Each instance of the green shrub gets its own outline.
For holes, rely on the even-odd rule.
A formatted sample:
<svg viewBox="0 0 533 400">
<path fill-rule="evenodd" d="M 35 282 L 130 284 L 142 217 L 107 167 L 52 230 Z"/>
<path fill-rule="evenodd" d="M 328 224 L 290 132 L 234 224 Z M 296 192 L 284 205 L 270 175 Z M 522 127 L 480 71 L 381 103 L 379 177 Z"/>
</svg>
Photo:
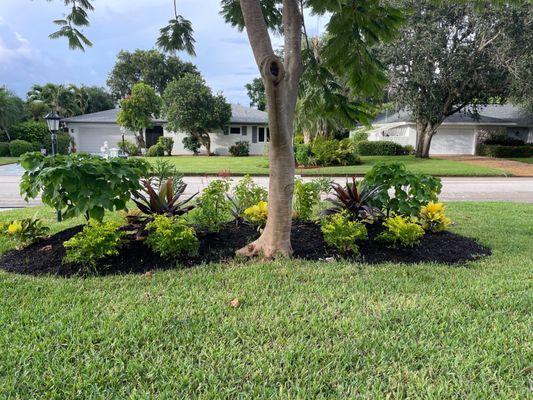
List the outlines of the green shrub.
<svg viewBox="0 0 533 400">
<path fill-rule="evenodd" d="M 490 157 L 499 158 L 522 158 L 533 157 L 533 145 L 510 146 L 498 145 L 488 145 L 484 144 L 484 145 L 479 146 L 479 154 Z"/>
<path fill-rule="evenodd" d="M 339 142 L 335 140 L 330 140 L 322 138 L 317 138 L 312 142 L 311 147 L 311 151 L 316 160 L 316 164 L 320 166 L 327 166 L 334 165 L 335 156 L 337 148 L 338 148 Z"/>
<path fill-rule="evenodd" d="M 31 218 L 27 218 L 20 220 L 16 220 L 3 223 L 0 223 L 0 236 L 5 237 L 14 242 L 16 247 L 19 249 L 29 245 L 41 238 L 46 237 L 50 229 L 43 225 L 42 221 L 33 217 Z"/>
<path fill-rule="evenodd" d="M 162 136 L 158 138 L 158 140 L 157 144 L 163 147 L 164 151 L 167 155 L 167 156 L 171 156 L 174 144 L 174 141 L 172 137 L 170 137 Z"/>
<path fill-rule="evenodd" d="M 0 157 L 6 157 L 10 156 L 9 143 L 7 142 L 0 142 Z"/>
<path fill-rule="evenodd" d="M 83 230 L 67 241 L 63 244 L 66 250 L 66 255 L 63 262 L 80 264 L 97 270 L 97 262 L 102 259 L 111 256 L 117 255 L 124 232 L 117 230 L 121 226 L 115 222 L 111 222 L 101 223 L 92 219 L 83 229 Z"/>
<path fill-rule="evenodd" d="M 304 136 L 299 134 L 300 135 L 295 135 L 293 139 L 293 143 L 295 146 L 299 144 L 304 144 L 305 138 L 304 140 Z"/>
<path fill-rule="evenodd" d="M 336 165 L 340 165 L 344 166 L 349 165 L 354 165 L 361 164 L 361 160 L 356 151 L 356 145 L 350 138 L 346 138 L 339 141 L 336 149 L 334 153 L 334 158 L 333 163 Z"/>
<path fill-rule="evenodd" d="M 311 161 L 312 157 L 311 148 L 309 145 L 305 144 L 301 143 L 303 144 L 296 144 L 294 148 L 295 152 L 295 156 L 296 164 L 299 166 L 311 166 Z"/>
<path fill-rule="evenodd" d="M 201 144 L 197 137 L 191 136 L 187 135 L 189 136 L 184 137 L 182 141 L 182 143 L 185 149 L 191 151 L 196 155 L 199 153 L 199 148 L 200 150 Z"/>
<path fill-rule="evenodd" d="M 161 157 L 165 155 L 165 149 L 161 144 L 157 143 L 149 148 L 146 153 L 146 156 L 149 157 Z"/>
<path fill-rule="evenodd" d="M 221 226 L 231 218 L 230 208 L 230 204 L 226 197 L 226 194 L 229 189 L 230 185 L 228 180 L 212 180 L 209 185 L 204 189 L 198 200 L 198 206 L 193 212 L 193 220 L 201 227 L 213 232 L 219 231 Z"/>
<path fill-rule="evenodd" d="M 310 220 L 316 207 L 318 206 L 320 199 L 321 187 L 314 181 L 305 182 L 299 179 L 298 178 L 295 182 L 293 200 L 293 207 L 296 212 L 299 219 L 306 221 Z"/>
<path fill-rule="evenodd" d="M 13 157 L 20 157 L 21 155 L 34 150 L 34 146 L 31 143 L 24 140 L 17 140 L 19 139 L 9 142 L 9 147 L 10 155 Z"/>
<path fill-rule="evenodd" d="M 175 164 L 169 161 L 163 159 L 161 160 L 155 160 L 155 162 L 151 163 L 150 168 L 147 178 L 151 181 L 155 181 L 155 183 L 159 186 L 167 180 L 172 178 L 174 185 L 184 185 L 183 179 L 183 175 L 178 170 Z"/>
<path fill-rule="evenodd" d="M 246 175 L 235 185 L 231 199 L 235 209 L 233 213 L 235 217 L 241 217 L 245 210 L 261 202 L 266 202 L 268 198 L 268 193 L 266 189 L 254 182 L 252 178 L 248 175 Z"/>
<path fill-rule="evenodd" d="M 9 133 L 11 140 L 24 140 L 28 142 L 33 142 L 43 144 L 46 139 L 50 137 L 50 133 L 47 126 L 46 122 L 30 121 L 24 121 L 26 122 L 21 122 L 14 125 L 9 128 Z"/>
<path fill-rule="evenodd" d="M 404 151 L 401 145 L 391 141 L 361 141 L 357 143 L 357 151 L 359 155 L 366 156 L 390 156 L 403 155 Z"/>
<path fill-rule="evenodd" d="M 407 145 L 403 146 L 403 154 L 406 155 L 414 155 L 416 151 L 416 149 L 411 145 Z"/>
<path fill-rule="evenodd" d="M 365 181 L 369 188 L 376 188 L 377 192 L 368 201 L 370 206 L 403 215 L 417 216 L 421 207 L 431 202 L 436 202 L 442 188 L 442 184 L 439 178 L 434 177 L 427 175 L 414 173 L 407 170 L 405 165 L 396 163 L 384 164 L 386 163 L 378 163 L 365 176 Z"/>
<path fill-rule="evenodd" d="M 352 132 L 350 136 L 352 141 L 355 143 L 368 140 L 368 134 L 369 128 L 365 127 L 361 127 L 363 128 L 359 128 Z"/>
<path fill-rule="evenodd" d="M 77 153 L 66 156 L 62 155 L 51 157 L 36 152 L 24 154 L 21 158 L 20 164 L 25 170 L 20 186 L 21 192 L 26 199 L 35 198 L 41 193 L 43 203 L 57 210 L 62 210 L 63 218 L 69 218 L 81 215 L 85 215 L 101 221 L 106 210 L 112 211 L 125 209 L 132 196 L 134 191 L 141 189 L 140 182 L 141 177 L 147 175 L 148 165 L 143 159 L 130 159 L 114 158 L 106 161 L 100 157 L 87 154 Z"/>
<path fill-rule="evenodd" d="M 395 247 L 399 246 L 408 247 L 412 247 L 417 244 L 424 235 L 424 231 L 422 227 L 414 222 L 409 218 L 404 217 L 397 215 L 386 219 L 383 225 L 386 229 L 386 230 L 376 237 L 376 240 L 386 243 Z"/>
<path fill-rule="evenodd" d="M 69 154 L 70 146 L 72 142 L 72 137 L 68 133 L 64 132 L 57 133 L 57 146 L 58 154 L 66 155 Z M 45 138 L 43 146 L 50 155 L 52 150 L 51 136 L 49 135 Z"/>
<path fill-rule="evenodd" d="M 140 155 L 140 151 L 138 145 L 135 143 L 129 140 L 123 140 L 125 141 L 120 141 L 118 144 L 118 148 L 122 150 L 125 153 L 131 156 L 136 156 Z"/>
<path fill-rule="evenodd" d="M 176 217 L 169 217 L 161 215 L 157 215 L 147 226 L 149 233 L 146 242 L 149 247 L 155 252 L 163 257 L 170 258 L 176 257 L 183 254 L 194 255 L 198 254 L 199 242 L 196 236 L 193 228 L 189 227 L 183 219 Z"/>
<path fill-rule="evenodd" d="M 232 156 L 237 157 L 249 156 L 249 149 L 250 145 L 248 141 L 238 141 L 233 145 L 229 148 L 229 152 Z"/>
<path fill-rule="evenodd" d="M 363 223 L 351 220 L 342 213 L 337 213 L 325 218 L 321 222 L 321 229 L 325 242 L 330 246 L 336 248 L 342 252 L 349 253 L 358 254 L 359 250 L 355 240 L 366 240 L 368 237 L 367 229 Z"/>
</svg>

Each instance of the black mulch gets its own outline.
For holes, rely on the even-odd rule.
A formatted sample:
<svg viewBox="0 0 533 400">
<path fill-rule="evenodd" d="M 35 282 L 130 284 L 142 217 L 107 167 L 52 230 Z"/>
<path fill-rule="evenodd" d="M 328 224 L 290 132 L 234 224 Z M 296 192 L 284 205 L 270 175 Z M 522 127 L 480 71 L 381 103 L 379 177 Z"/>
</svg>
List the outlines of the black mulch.
<svg viewBox="0 0 533 400">
<path fill-rule="evenodd" d="M 233 258 L 236 250 L 244 246 L 258 236 L 256 228 L 248 225 L 231 223 L 226 225 L 217 233 L 199 232 L 200 248 L 198 257 L 181 257 L 173 260 L 163 259 L 154 253 L 140 241 L 131 240 L 126 242 L 118 256 L 107 258 L 99 264 L 104 267 L 97 273 L 101 275 L 123 273 L 142 273 L 156 269 L 174 268 L 178 265 L 188 267 L 204 263 L 226 261 Z M 472 239 L 449 232 L 426 234 L 419 245 L 413 248 L 389 248 L 372 240 L 359 243 L 361 256 L 360 260 L 369 263 L 396 262 L 412 263 L 433 262 L 447 264 L 458 264 L 477 259 L 491 254 L 491 250 Z M 68 277 L 80 273 L 80 265 L 61 263 L 66 251 L 62 244 L 83 228 L 79 226 L 61 232 L 21 250 L 10 251 L 0 258 L 0 268 L 10 272 L 33 275 L 41 275 L 48 274 Z M 319 226 L 313 223 L 294 222 L 292 232 L 292 243 L 295 257 L 308 260 L 324 260 L 333 257 L 340 258 L 338 252 L 325 245 Z M 379 227 L 370 227 L 369 234 L 371 240 L 379 231 Z"/>
</svg>

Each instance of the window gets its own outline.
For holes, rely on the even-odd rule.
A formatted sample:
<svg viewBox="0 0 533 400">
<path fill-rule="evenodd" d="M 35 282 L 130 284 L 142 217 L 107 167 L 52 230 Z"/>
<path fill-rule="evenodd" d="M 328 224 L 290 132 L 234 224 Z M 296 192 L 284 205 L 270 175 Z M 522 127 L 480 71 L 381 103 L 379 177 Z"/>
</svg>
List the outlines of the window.
<svg viewBox="0 0 533 400">
<path fill-rule="evenodd" d="M 259 127 L 258 130 L 258 142 L 261 143 L 269 142 L 270 140 L 270 135 L 269 128 L 261 127 Z"/>
<path fill-rule="evenodd" d="M 240 135 L 241 133 L 241 127 L 230 127 L 230 134 L 236 134 Z"/>
</svg>

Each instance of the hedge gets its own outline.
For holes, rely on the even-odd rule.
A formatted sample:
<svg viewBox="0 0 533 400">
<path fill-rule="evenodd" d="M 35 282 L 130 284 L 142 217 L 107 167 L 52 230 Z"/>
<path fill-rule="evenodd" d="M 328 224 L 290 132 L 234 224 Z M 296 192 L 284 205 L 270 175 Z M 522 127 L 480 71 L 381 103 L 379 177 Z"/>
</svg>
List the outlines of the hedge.
<svg viewBox="0 0 533 400">
<path fill-rule="evenodd" d="M 497 158 L 522 158 L 533 157 L 533 145 L 508 146 L 500 145 L 481 145 L 479 148 L 479 154 L 485 156 Z"/>
<path fill-rule="evenodd" d="M 20 157 L 21 155 L 25 153 L 34 151 L 34 145 L 31 143 L 27 141 L 21 140 L 14 140 L 9 143 L 9 147 L 10 155 L 13 157 Z"/>
<path fill-rule="evenodd" d="M 361 141 L 357 143 L 357 151 L 359 155 L 366 156 L 388 156 L 405 155 L 406 153 L 403 147 L 399 144 L 394 142 L 388 141 Z"/>
<path fill-rule="evenodd" d="M 46 122 L 30 121 L 25 122 L 17 123 L 9 128 L 9 132 L 11 140 L 23 140 L 29 142 L 44 143 L 45 141 L 50 135 Z"/>
<path fill-rule="evenodd" d="M 9 143 L 7 142 L 0 142 L 0 157 L 6 157 L 10 156 Z"/>
</svg>

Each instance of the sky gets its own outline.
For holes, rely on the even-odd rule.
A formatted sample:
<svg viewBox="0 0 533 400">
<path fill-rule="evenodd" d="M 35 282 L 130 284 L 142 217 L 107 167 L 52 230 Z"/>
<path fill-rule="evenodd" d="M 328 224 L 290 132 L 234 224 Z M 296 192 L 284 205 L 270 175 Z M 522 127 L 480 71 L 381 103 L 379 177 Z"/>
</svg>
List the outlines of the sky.
<svg viewBox="0 0 533 400">
<path fill-rule="evenodd" d="M 67 11 L 62 0 L 0 0 L 0 86 L 5 86 L 24 98 L 33 83 L 43 84 L 48 82 L 68 84 L 68 83 L 104 86 L 115 61 L 117 53 L 121 50 L 149 49 L 154 48 L 159 31 L 173 15 L 172 0 L 93 0 L 95 11 L 89 14 L 91 25 L 82 31 L 94 44 L 84 52 L 69 50 L 66 39 L 50 40 L 47 36 L 57 29 L 52 20 L 61 18 Z M 246 34 L 226 24 L 220 14 L 220 0 L 178 0 L 178 12 L 192 22 L 195 33 L 197 57 L 192 58 L 181 52 L 179 56 L 196 64 L 213 90 L 224 94 L 228 101 L 245 105 L 250 104 L 244 85 L 259 75 Z M 323 30 L 322 22 L 316 17 L 307 16 L 309 35 Z M 282 42 L 280 37 L 273 39 L 274 45 L 279 46 Z"/>
</svg>

